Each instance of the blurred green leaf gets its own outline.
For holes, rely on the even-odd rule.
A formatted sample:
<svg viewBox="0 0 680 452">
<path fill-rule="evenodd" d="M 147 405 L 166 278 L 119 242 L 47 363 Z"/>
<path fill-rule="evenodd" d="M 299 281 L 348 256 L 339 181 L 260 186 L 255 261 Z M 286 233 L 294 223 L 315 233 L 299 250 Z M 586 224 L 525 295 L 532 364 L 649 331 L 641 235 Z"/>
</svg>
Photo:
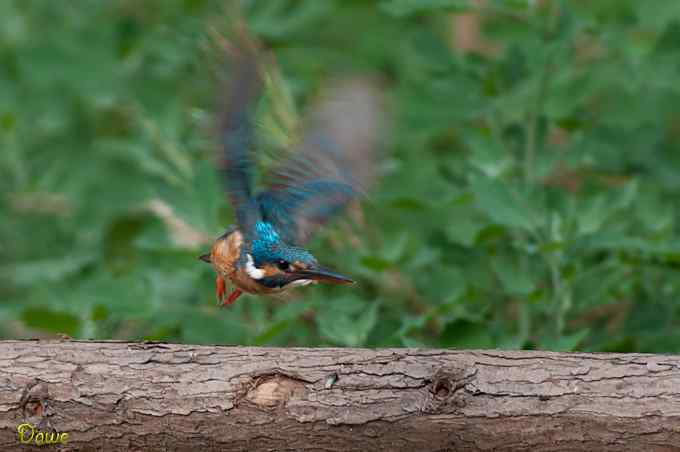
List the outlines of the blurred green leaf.
<svg viewBox="0 0 680 452">
<path fill-rule="evenodd" d="M 391 267 L 391 263 L 386 259 L 379 256 L 366 256 L 361 259 L 361 264 L 365 267 L 371 270 L 378 272 L 383 271 Z"/>
<path fill-rule="evenodd" d="M 448 324 L 441 335 L 442 345 L 446 347 L 479 349 L 492 348 L 494 343 L 488 331 L 488 327 L 482 323 L 478 323 L 463 319 L 459 319 Z"/>
<path fill-rule="evenodd" d="M 542 348 L 545 348 L 551 350 L 567 352 L 576 350 L 583 340 L 588 336 L 590 332 L 587 328 L 571 334 L 565 334 L 555 341 L 548 340 L 541 344 Z"/>
<path fill-rule="evenodd" d="M 6 278 L 14 284 L 18 286 L 29 286 L 39 283 L 52 283 L 57 282 L 75 274 L 85 268 L 88 264 L 92 264 L 97 258 L 97 254 L 78 254 L 49 259 L 44 259 L 7 265 L 0 267 L 0 276 Z"/>
<path fill-rule="evenodd" d="M 315 23 L 319 20 L 324 18 L 334 10 L 334 0 L 322 2 L 311 0 L 294 1 L 288 0 L 272 0 L 265 2 L 261 2 L 255 5 L 252 14 L 252 26 L 254 30 L 263 35 L 273 38 L 279 38 L 299 32 L 300 29 Z"/>
<path fill-rule="evenodd" d="M 346 297 L 334 301 L 320 312 L 317 317 L 317 321 L 321 334 L 336 344 L 355 347 L 364 345 L 368 335 L 375 325 L 377 321 L 378 303 L 372 303 L 367 306 L 356 299 Z"/>
<path fill-rule="evenodd" d="M 467 0 L 383 0 L 380 4 L 381 9 L 391 15 L 399 17 L 440 10 L 453 11 L 462 11 L 468 9 L 471 3 Z"/>
<path fill-rule="evenodd" d="M 293 322 L 290 320 L 281 320 L 271 325 L 263 332 L 258 335 L 254 340 L 254 344 L 260 346 L 265 346 L 272 343 L 275 338 L 283 333 L 290 327 Z"/>
<path fill-rule="evenodd" d="M 490 178 L 496 178 L 511 168 L 513 161 L 501 142 L 497 138 L 489 134 L 475 133 L 470 133 L 466 140 L 472 151 L 472 154 L 469 161 L 473 166 L 477 168 Z"/>
<path fill-rule="evenodd" d="M 483 227 L 483 224 L 470 218 L 462 217 L 458 217 L 456 221 L 448 225 L 445 230 L 447 238 L 452 242 L 465 246 L 470 247 L 474 245 L 478 234 Z"/>
<path fill-rule="evenodd" d="M 80 326 L 80 320 L 74 315 L 64 312 L 54 311 L 44 305 L 40 307 L 32 307 L 24 309 L 21 316 L 22 320 L 28 327 L 56 333 L 63 333 L 72 336 L 77 336 Z"/>
<path fill-rule="evenodd" d="M 182 322 L 182 336 L 187 342 L 191 343 L 212 344 L 216 342 L 227 344 L 238 344 L 247 333 L 246 329 L 243 323 L 233 318 L 217 312 L 212 312 L 204 310 L 198 310 L 185 317 Z"/>
<path fill-rule="evenodd" d="M 578 214 L 578 233 L 582 235 L 587 235 L 597 232 L 612 213 L 611 205 L 605 196 L 598 196 L 588 200 L 588 201 L 580 210 Z"/>
<path fill-rule="evenodd" d="M 498 181 L 493 179 L 481 176 L 472 177 L 471 184 L 471 189 L 475 195 L 476 205 L 479 210 L 487 215 L 493 221 L 501 225 L 528 230 L 532 230 L 535 226 L 532 213 L 518 193 L 514 192 L 505 185 Z"/>
<path fill-rule="evenodd" d="M 507 256 L 497 256 L 492 260 L 492 264 L 506 292 L 511 295 L 522 296 L 526 296 L 534 290 L 535 285 L 531 277 L 529 268 L 523 269 L 517 259 Z"/>
</svg>

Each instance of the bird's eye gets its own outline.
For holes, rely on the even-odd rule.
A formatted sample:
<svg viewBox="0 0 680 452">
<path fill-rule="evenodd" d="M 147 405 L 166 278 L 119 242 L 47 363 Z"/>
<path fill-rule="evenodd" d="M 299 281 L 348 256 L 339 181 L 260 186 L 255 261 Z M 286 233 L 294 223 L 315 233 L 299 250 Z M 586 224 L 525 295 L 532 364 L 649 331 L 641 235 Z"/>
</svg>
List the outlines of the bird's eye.
<svg viewBox="0 0 680 452">
<path fill-rule="evenodd" d="M 281 270 L 285 271 L 290 269 L 290 265 L 288 261 L 282 259 L 277 261 L 277 267 Z"/>
</svg>

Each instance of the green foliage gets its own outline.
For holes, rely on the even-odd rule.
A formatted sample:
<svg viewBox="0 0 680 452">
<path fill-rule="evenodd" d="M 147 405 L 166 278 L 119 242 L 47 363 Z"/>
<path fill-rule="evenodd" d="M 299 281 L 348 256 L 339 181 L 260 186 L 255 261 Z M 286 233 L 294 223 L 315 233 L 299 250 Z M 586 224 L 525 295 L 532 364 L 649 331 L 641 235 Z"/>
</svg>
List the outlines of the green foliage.
<svg viewBox="0 0 680 452">
<path fill-rule="evenodd" d="M 680 288 L 680 238 L 677 194 L 680 187 L 680 65 L 680 4 L 675 0 L 656 1 L 653 7 L 636 0 L 586 2 L 548 1 L 378 0 L 262 0 L 225 3 L 217 0 L 78 1 L 64 2 L 7 0 L 0 3 L 0 308 L 2 337 L 30 337 L 63 333 L 82 338 L 143 338 L 192 342 L 267 345 L 414 346 L 679 352 L 676 318 Z M 258 134 L 264 147 L 275 149 L 286 142 L 310 98 L 334 75 L 368 70 L 383 75 L 394 122 L 382 166 L 381 181 L 364 206 L 362 224 L 331 224 L 311 246 L 322 261 L 358 279 L 356 287 L 307 287 L 288 299 L 244 296 L 226 311 L 215 306 L 213 270 L 196 258 L 234 220 L 211 162 L 215 145 L 212 119 L 222 58 L 217 35 L 226 35 L 237 17 L 243 16 L 253 31 L 276 55 Z M 453 33 L 461 13 L 480 20 L 480 32 L 464 50 Z"/>
</svg>

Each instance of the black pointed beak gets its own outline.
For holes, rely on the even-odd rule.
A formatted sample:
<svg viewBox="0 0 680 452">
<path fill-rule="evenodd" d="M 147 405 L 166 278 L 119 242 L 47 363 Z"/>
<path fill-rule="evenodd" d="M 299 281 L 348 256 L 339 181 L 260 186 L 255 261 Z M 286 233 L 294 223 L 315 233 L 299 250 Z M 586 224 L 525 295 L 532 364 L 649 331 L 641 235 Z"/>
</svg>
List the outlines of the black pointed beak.
<svg viewBox="0 0 680 452">
<path fill-rule="evenodd" d="M 208 253 L 206 254 L 202 254 L 204 255 L 199 256 L 199 259 L 207 263 L 212 263 L 211 259 L 211 255 Z"/>
<path fill-rule="evenodd" d="M 327 268 L 321 266 L 295 272 L 302 279 L 308 279 L 324 283 L 335 284 L 353 284 L 354 280 Z"/>
</svg>

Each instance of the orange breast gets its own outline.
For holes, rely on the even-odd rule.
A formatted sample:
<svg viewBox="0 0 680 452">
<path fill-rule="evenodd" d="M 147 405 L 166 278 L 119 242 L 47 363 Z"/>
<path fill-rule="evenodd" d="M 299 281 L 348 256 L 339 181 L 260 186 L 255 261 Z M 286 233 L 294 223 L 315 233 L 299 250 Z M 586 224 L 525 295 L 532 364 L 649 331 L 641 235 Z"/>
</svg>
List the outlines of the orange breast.
<svg viewBox="0 0 680 452">
<path fill-rule="evenodd" d="M 211 260 L 216 271 L 222 276 L 231 279 L 232 276 L 236 269 L 236 264 L 240 256 L 241 247 L 243 243 L 243 236 L 237 229 L 226 236 L 221 237 L 216 240 L 211 251 Z"/>
<path fill-rule="evenodd" d="M 217 273 L 224 278 L 229 280 L 235 285 L 242 290 L 249 293 L 268 293 L 273 291 L 273 290 L 259 284 L 249 276 L 243 268 L 239 269 L 237 265 L 243 244 L 243 235 L 237 230 L 235 230 L 228 235 L 218 238 L 214 244 L 211 251 L 211 261 Z"/>
</svg>

